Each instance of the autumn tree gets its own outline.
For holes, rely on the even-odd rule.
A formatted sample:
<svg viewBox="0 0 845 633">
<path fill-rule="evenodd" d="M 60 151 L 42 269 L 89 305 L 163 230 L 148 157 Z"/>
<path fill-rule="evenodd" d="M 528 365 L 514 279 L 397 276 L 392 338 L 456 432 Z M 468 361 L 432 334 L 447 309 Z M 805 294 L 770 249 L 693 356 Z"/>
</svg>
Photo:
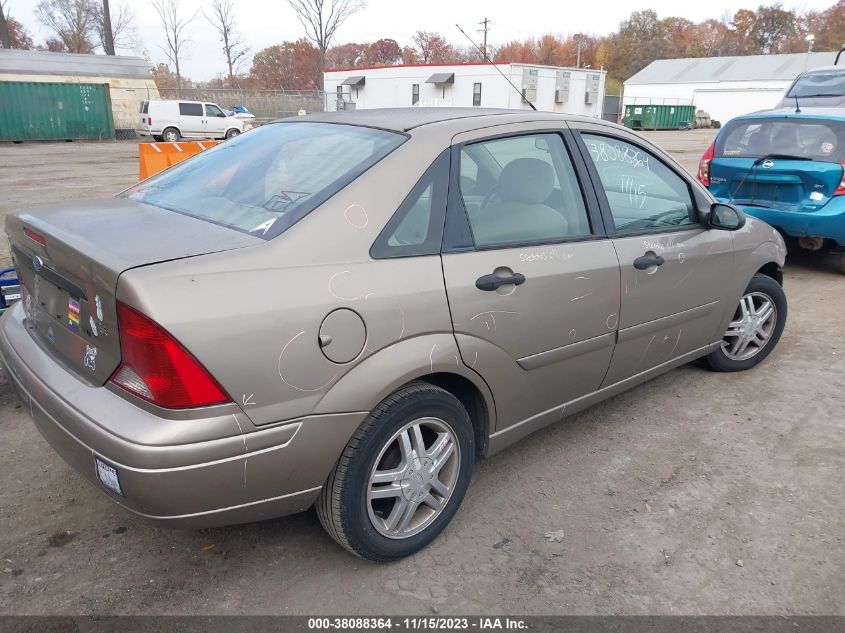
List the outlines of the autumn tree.
<svg viewBox="0 0 845 633">
<path fill-rule="evenodd" d="M 177 97 L 182 86 L 180 64 L 184 54 L 184 49 L 190 41 L 187 35 L 187 28 L 195 18 L 196 14 L 188 16 L 182 10 L 178 0 L 152 0 L 151 4 L 159 18 L 165 34 L 166 44 L 162 49 L 170 63 L 174 65 Z"/>
<path fill-rule="evenodd" d="M 326 55 L 326 68 L 350 68 L 363 66 L 366 53 L 369 45 L 360 43 L 348 43 L 330 47 Z"/>
<path fill-rule="evenodd" d="M 786 45 L 796 34 L 796 17 L 795 12 L 783 9 L 783 5 L 779 3 L 771 6 L 760 6 L 756 13 L 754 22 L 750 34 L 755 54 L 775 54 L 785 52 Z"/>
<path fill-rule="evenodd" d="M 317 89 L 321 84 L 321 74 L 319 66 L 319 51 L 308 39 L 302 38 L 294 42 L 286 42 L 265 48 L 254 55 L 250 72 L 250 77 L 256 84 L 268 89 L 288 89 L 311 90 Z"/>
<path fill-rule="evenodd" d="M 97 5 L 91 0 L 41 0 L 35 9 L 35 14 L 38 20 L 52 33 L 52 37 L 61 44 L 63 50 L 72 53 L 91 53 L 96 45 L 95 41 L 99 19 Z"/>
<path fill-rule="evenodd" d="M 35 47 L 32 37 L 26 28 L 14 18 L 8 17 L 6 21 L 8 30 L 10 48 L 22 50 L 33 50 Z"/>
<path fill-rule="evenodd" d="M 219 36 L 228 70 L 228 76 L 230 84 L 234 84 L 235 71 L 248 53 L 249 49 L 243 42 L 236 26 L 233 0 L 211 0 L 208 13 L 202 13 L 206 19 L 212 26 Z"/>
<path fill-rule="evenodd" d="M 164 63 L 159 63 L 154 66 L 152 72 L 152 77 L 158 89 L 166 89 L 177 90 L 185 88 L 189 88 L 193 86 L 193 82 L 187 77 L 180 77 L 178 83 L 176 74 L 172 72 L 168 65 Z"/>
<path fill-rule="evenodd" d="M 438 33 L 434 32 L 429 32 L 420 30 L 413 35 L 412 39 L 415 44 L 416 52 L 421 63 L 427 64 L 448 63 L 452 52 L 450 45 L 444 37 Z"/>
<path fill-rule="evenodd" d="M 365 0 L 287 0 L 305 30 L 306 37 L 315 45 L 318 51 L 319 82 L 322 86 L 322 74 L 326 67 L 326 53 L 333 40 L 337 30 L 349 17 L 362 9 L 365 5 Z"/>
<path fill-rule="evenodd" d="M 839 0 L 836 4 L 826 10 L 810 12 L 806 17 L 806 30 L 815 36 L 814 49 L 825 51 L 839 51 L 845 44 L 845 0 Z"/>
<path fill-rule="evenodd" d="M 364 65 L 371 66 L 386 66 L 401 63 L 402 57 L 402 50 L 398 43 L 394 39 L 383 38 L 366 46 L 364 53 Z"/>
</svg>

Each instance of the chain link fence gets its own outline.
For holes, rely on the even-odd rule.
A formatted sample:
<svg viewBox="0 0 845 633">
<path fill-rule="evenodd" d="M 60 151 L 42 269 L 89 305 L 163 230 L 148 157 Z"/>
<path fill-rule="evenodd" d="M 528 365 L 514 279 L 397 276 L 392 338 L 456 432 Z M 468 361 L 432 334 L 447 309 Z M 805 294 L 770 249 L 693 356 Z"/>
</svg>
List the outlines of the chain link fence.
<svg viewBox="0 0 845 633">
<path fill-rule="evenodd" d="M 307 113 L 326 111 L 325 91 L 313 90 L 251 90 L 229 89 L 184 88 L 177 93 L 176 89 L 159 89 L 161 98 L 167 100 L 181 99 L 213 102 L 224 108 L 231 109 L 236 106 L 245 106 L 261 122 L 297 115 L 302 109 Z"/>
</svg>

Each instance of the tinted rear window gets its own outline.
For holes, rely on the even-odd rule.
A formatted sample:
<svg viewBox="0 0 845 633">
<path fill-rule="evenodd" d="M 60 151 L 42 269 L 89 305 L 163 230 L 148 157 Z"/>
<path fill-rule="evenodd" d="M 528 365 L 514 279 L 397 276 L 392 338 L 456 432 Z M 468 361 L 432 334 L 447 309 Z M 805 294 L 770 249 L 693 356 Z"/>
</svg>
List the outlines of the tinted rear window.
<svg viewBox="0 0 845 633">
<path fill-rule="evenodd" d="M 799 78 L 790 90 L 787 96 L 802 98 L 832 96 L 845 96 L 845 71 L 839 70 L 838 71 L 822 72 L 813 73 L 805 75 Z"/>
<path fill-rule="evenodd" d="M 845 122 L 824 120 L 764 118 L 766 119 L 745 119 L 735 120 L 728 124 L 718 137 L 715 150 L 715 156 L 729 158 L 733 157 L 760 158 L 770 155 L 791 155 L 824 162 L 840 162 L 845 160 Z"/>
<path fill-rule="evenodd" d="M 195 116 L 203 117 L 203 111 L 202 104 L 194 103 L 181 103 L 180 101 L 179 105 L 180 115 Z"/>
<path fill-rule="evenodd" d="M 122 196 L 225 226 L 267 239 L 277 236 L 345 186 L 405 141 L 406 135 L 357 126 L 311 122 L 284 122 L 263 126 L 220 144 L 129 189 Z"/>
<path fill-rule="evenodd" d="M 141 108 L 140 112 L 144 114 L 148 113 L 149 101 L 143 101 L 141 105 Z"/>
</svg>

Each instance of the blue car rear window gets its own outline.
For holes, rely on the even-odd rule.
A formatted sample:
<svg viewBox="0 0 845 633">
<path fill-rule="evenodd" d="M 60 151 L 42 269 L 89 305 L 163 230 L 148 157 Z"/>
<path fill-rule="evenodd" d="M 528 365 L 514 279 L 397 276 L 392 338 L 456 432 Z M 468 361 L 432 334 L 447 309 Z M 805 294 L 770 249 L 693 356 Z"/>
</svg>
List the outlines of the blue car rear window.
<svg viewBox="0 0 845 633">
<path fill-rule="evenodd" d="M 845 158 L 845 121 L 802 118 L 761 118 L 739 119 L 730 122 L 718 136 L 715 149 L 715 158 L 760 158 L 771 155 L 795 156 L 816 161 L 841 163 Z"/>
<path fill-rule="evenodd" d="M 359 126 L 302 121 L 268 124 L 227 141 L 134 186 L 120 195 L 131 199 L 217 224 L 266 239 L 274 238 L 332 196 L 408 139 L 403 134 Z"/>
</svg>

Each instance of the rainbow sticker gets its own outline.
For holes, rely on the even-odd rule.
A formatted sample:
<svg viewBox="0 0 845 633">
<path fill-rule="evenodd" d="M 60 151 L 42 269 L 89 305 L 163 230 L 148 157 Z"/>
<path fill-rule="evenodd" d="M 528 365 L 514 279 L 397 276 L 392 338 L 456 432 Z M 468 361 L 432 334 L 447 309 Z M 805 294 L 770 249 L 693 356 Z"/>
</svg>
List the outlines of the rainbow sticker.
<svg viewBox="0 0 845 633">
<path fill-rule="evenodd" d="M 68 328 L 75 333 L 79 333 L 80 313 L 80 306 L 78 300 L 72 297 L 69 297 L 68 302 Z"/>
</svg>

